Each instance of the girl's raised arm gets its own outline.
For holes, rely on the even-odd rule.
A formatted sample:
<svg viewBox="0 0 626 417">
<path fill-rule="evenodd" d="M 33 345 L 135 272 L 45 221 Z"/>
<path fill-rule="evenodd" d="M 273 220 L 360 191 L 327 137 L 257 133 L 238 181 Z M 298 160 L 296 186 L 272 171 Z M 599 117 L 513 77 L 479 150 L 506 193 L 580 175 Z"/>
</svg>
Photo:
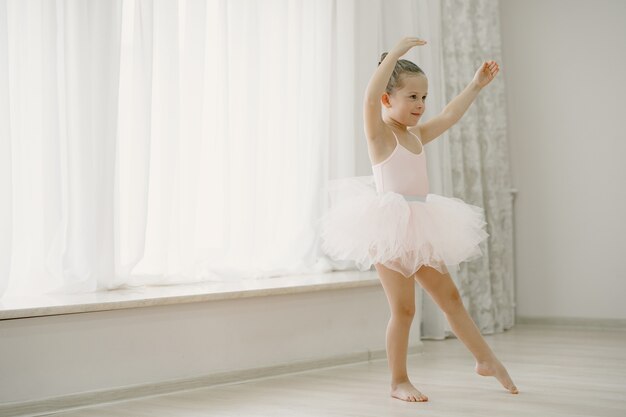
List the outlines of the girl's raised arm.
<svg viewBox="0 0 626 417">
<path fill-rule="evenodd" d="M 401 40 L 387 55 L 382 61 L 372 76 L 365 91 L 364 104 L 364 121 L 366 137 L 370 140 L 379 137 L 384 125 L 381 114 L 381 97 L 386 91 L 387 84 L 393 72 L 397 60 L 413 47 L 426 44 L 426 41 L 416 38 L 407 37 Z"/>
<path fill-rule="evenodd" d="M 412 131 L 418 131 L 422 144 L 426 144 L 439 136 L 459 121 L 479 94 L 482 89 L 492 81 L 499 71 L 499 65 L 494 61 L 485 61 L 477 71 L 473 79 L 464 90 L 448 103 L 440 113 L 434 117 L 418 126 L 408 129 Z"/>
</svg>

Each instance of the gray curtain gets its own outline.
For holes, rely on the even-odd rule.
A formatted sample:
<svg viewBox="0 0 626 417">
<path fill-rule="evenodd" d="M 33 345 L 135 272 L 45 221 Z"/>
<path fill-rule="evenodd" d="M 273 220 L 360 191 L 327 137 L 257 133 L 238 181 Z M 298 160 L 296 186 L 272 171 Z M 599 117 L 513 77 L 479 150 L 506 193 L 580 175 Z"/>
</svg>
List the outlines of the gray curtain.
<svg viewBox="0 0 626 417">
<path fill-rule="evenodd" d="M 483 257 L 474 261 L 463 263 L 457 276 L 458 284 L 465 306 L 483 334 L 500 332 L 513 326 L 514 318 L 513 204 L 506 122 L 505 92 L 500 38 L 499 5 L 498 0 L 442 0 L 442 57 L 446 103 L 458 95 L 467 85 L 482 62 L 486 60 L 498 61 L 501 70 L 495 80 L 484 89 L 460 122 L 448 131 L 451 185 L 453 196 L 485 209 L 489 239 L 483 243 Z"/>
</svg>

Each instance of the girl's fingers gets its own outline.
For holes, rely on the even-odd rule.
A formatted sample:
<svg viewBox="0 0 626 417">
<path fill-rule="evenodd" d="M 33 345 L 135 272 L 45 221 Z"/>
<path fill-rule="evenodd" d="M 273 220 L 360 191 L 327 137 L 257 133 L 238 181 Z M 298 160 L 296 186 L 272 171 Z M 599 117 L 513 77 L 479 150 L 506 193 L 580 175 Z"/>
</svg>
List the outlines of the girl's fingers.
<svg viewBox="0 0 626 417">
<path fill-rule="evenodd" d="M 495 61 L 490 61 L 493 63 L 488 66 L 488 70 L 489 70 L 491 74 L 495 76 L 499 69 L 499 67 Z"/>
</svg>

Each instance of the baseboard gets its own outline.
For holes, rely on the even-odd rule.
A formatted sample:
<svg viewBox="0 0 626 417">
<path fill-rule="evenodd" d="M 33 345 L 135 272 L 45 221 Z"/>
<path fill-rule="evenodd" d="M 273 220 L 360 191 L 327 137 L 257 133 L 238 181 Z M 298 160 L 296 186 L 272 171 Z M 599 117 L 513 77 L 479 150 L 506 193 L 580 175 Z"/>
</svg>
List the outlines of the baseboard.
<svg viewBox="0 0 626 417">
<path fill-rule="evenodd" d="M 58 397 L 26 402 L 0 404 L 0 415 L 7 417 L 20 416 L 35 416 L 103 404 L 153 396 L 232 383 L 239 383 L 252 380 L 330 367 L 371 361 L 386 358 L 386 350 L 378 350 L 349 354 L 326 358 L 245 370 L 226 372 L 185 379 L 123 387 L 114 389 L 81 393 Z M 420 341 L 409 347 L 409 354 L 415 354 L 423 351 L 423 342 Z"/>
<path fill-rule="evenodd" d="M 518 316 L 516 318 L 516 324 L 550 325 L 586 328 L 620 329 L 626 330 L 626 319 L 603 319 L 568 317 L 540 317 Z"/>
</svg>

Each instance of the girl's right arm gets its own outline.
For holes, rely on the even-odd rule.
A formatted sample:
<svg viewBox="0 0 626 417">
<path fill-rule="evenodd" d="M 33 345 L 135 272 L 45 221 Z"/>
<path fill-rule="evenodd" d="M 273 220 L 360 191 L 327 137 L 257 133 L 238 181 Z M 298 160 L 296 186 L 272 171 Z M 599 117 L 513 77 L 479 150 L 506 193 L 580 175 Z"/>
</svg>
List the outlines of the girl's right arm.
<svg viewBox="0 0 626 417">
<path fill-rule="evenodd" d="M 385 57 L 372 76 L 365 91 L 364 104 L 364 121 L 366 137 L 370 140 L 380 137 L 384 127 L 385 126 L 381 115 L 381 97 L 385 92 L 387 84 L 393 72 L 397 60 L 413 47 L 426 44 L 426 41 L 415 38 L 407 38 L 401 40 Z"/>
</svg>

